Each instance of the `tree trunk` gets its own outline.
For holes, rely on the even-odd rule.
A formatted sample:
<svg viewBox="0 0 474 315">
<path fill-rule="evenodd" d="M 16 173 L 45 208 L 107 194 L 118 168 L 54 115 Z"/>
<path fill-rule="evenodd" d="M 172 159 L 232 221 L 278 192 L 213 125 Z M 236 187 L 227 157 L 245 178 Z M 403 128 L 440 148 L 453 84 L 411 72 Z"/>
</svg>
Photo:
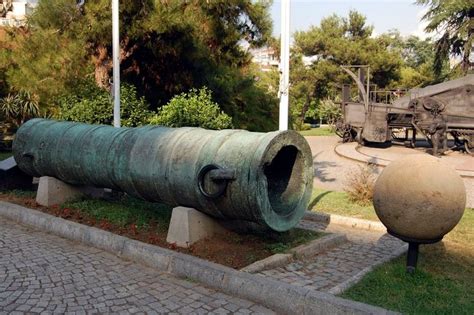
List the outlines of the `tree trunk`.
<svg viewBox="0 0 474 315">
<path fill-rule="evenodd" d="M 112 67 L 112 61 L 108 54 L 107 48 L 101 45 L 99 45 L 96 50 L 96 55 L 94 56 L 95 74 L 95 79 L 97 86 L 108 91 L 110 91 L 111 88 L 109 80 L 111 79 L 109 73 Z"/>
<path fill-rule="evenodd" d="M 309 109 L 310 103 L 310 99 L 311 98 L 307 97 L 305 102 L 302 108 L 302 110 L 300 116 L 302 123 L 304 123 L 304 121 L 306 114 Z"/>
</svg>

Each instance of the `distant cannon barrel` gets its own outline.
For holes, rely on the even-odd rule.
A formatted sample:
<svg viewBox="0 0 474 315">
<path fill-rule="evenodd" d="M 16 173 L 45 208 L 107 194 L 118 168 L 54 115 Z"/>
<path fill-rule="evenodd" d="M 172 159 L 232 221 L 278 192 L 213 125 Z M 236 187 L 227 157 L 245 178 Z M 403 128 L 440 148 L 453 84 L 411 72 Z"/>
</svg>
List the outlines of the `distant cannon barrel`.
<svg viewBox="0 0 474 315">
<path fill-rule="evenodd" d="M 21 126 L 16 135 L 13 145 L 14 157 L 20 169 L 32 176 L 51 176 L 71 184 L 82 184 L 115 189 L 149 201 L 192 207 L 204 213 L 221 219 L 251 221 L 278 231 L 285 231 L 295 226 L 304 214 L 312 191 L 313 176 L 311 151 L 305 139 L 294 131 L 259 133 L 237 130 L 212 131 L 199 128 L 170 128 L 159 126 L 150 126 L 135 128 L 114 128 L 110 126 L 57 121 L 42 119 L 33 119 Z"/>
</svg>

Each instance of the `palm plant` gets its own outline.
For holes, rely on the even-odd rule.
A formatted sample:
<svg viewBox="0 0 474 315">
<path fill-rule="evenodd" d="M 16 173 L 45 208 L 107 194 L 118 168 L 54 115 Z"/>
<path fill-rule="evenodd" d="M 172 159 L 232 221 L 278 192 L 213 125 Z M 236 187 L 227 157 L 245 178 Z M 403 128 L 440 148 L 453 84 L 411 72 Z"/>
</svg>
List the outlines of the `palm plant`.
<svg viewBox="0 0 474 315">
<path fill-rule="evenodd" d="M 0 116 L 2 116 L 6 123 L 10 123 L 18 127 L 22 124 L 27 120 L 31 118 L 39 116 L 39 108 L 38 104 L 28 92 L 22 91 L 13 95 L 12 92 L 2 99 L 0 99 Z"/>
</svg>

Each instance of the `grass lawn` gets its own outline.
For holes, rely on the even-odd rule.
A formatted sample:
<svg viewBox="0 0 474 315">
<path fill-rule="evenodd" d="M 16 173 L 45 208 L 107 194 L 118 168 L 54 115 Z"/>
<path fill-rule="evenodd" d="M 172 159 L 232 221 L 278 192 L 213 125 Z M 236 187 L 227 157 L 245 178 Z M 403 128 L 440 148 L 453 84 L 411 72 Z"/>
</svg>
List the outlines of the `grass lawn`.
<svg viewBox="0 0 474 315">
<path fill-rule="evenodd" d="M 327 126 L 323 127 L 315 128 L 310 129 L 312 130 L 299 131 L 300 134 L 304 136 L 331 136 L 336 135 L 332 128 Z"/>
<path fill-rule="evenodd" d="M 96 199 L 85 199 L 73 202 L 69 202 L 62 205 L 62 208 L 79 210 L 83 214 L 95 219 L 99 221 L 103 220 L 120 227 L 126 227 L 133 224 L 139 229 L 145 229 L 149 227 L 150 223 L 154 223 L 159 230 L 163 231 L 167 231 L 171 217 L 172 208 L 163 204 L 146 202 L 132 197 L 125 196 L 116 201 L 111 201 Z"/>
<path fill-rule="evenodd" d="M 0 151 L 0 161 L 1 161 L 10 157 L 11 155 L 12 157 L 12 152 L 6 152 Z"/>
<path fill-rule="evenodd" d="M 338 215 L 356 217 L 356 218 L 379 221 L 371 204 L 363 205 L 356 204 L 350 201 L 346 193 L 344 192 L 340 192 L 330 191 L 318 188 L 314 188 L 309 207 L 308 208 L 315 211 Z"/>
<path fill-rule="evenodd" d="M 413 276 L 405 273 L 405 255 L 399 258 L 382 265 L 365 276 L 361 281 L 341 295 L 342 297 L 378 306 L 408 314 L 474 314 L 474 209 L 466 209 L 463 217 L 455 229 L 446 235 L 442 243 L 421 246 L 417 271 Z M 371 205 L 363 206 L 351 203 L 345 193 L 327 191 L 320 189 L 314 189 L 311 208 L 317 211 L 373 220 L 378 219 Z"/>
<path fill-rule="evenodd" d="M 446 235 L 442 243 L 431 245 L 422 245 L 417 270 L 413 276 L 405 273 L 405 255 L 383 265 L 367 275 L 357 284 L 341 295 L 343 297 L 375 305 L 408 314 L 474 314 L 474 209 L 467 209 L 461 221 L 453 231 Z"/>
</svg>

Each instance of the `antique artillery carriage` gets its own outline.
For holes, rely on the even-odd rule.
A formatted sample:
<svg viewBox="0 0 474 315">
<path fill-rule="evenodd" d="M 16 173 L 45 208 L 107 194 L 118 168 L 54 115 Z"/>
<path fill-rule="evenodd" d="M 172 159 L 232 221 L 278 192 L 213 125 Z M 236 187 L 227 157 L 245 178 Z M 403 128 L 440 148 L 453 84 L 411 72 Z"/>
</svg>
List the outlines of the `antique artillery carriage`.
<svg viewBox="0 0 474 315">
<path fill-rule="evenodd" d="M 356 80 L 360 96 L 357 102 L 350 101 L 350 86 L 343 86 L 343 92 L 342 107 L 343 119 L 337 123 L 337 131 L 344 141 L 357 141 L 362 144 L 367 142 L 372 143 L 383 143 L 387 142 L 402 143 L 414 147 L 416 143 L 416 136 L 422 134 L 432 147 L 434 156 L 448 148 L 448 136 L 452 137 L 454 144 L 451 149 L 460 148 L 472 154 L 474 148 L 474 75 L 470 75 L 454 80 L 406 92 L 398 90 L 386 92 L 370 90 L 370 84 L 364 85 L 361 79 L 351 72 L 351 76 Z M 399 131 L 403 132 L 404 137 L 398 136 Z"/>
<path fill-rule="evenodd" d="M 197 128 L 169 128 L 158 126 L 149 126 L 137 128 L 114 128 L 110 126 L 55 121 L 42 119 L 32 119 L 20 127 L 13 144 L 14 157 L 21 170 L 32 176 L 53 176 L 69 184 L 86 185 L 115 189 L 146 200 L 191 207 L 217 218 L 253 222 L 277 231 L 285 231 L 296 225 L 304 214 L 311 194 L 313 180 L 311 151 L 305 139 L 296 132 L 253 133 L 242 130 L 230 130 L 214 131 Z"/>
</svg>

